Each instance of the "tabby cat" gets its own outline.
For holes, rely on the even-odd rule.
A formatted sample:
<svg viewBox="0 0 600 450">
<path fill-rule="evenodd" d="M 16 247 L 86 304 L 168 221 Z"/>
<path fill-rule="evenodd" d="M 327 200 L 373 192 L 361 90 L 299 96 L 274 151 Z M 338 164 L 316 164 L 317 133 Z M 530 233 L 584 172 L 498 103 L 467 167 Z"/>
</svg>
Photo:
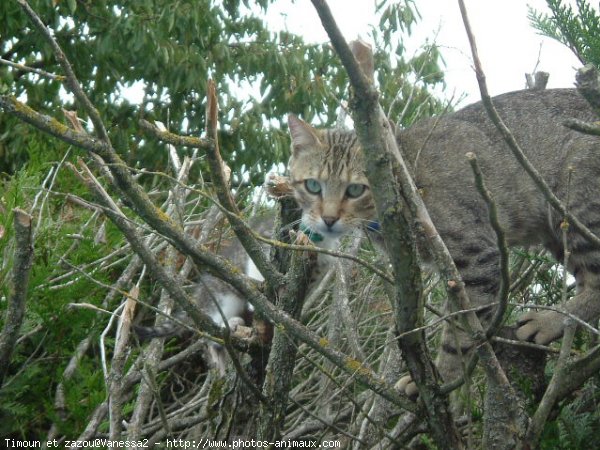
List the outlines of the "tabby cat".
<svg viewBox="0 0 600 450">
<path fill-rule="evenodd" d="M 253 308 L 238 291 L 227 283 L 205 271 L 197 276 L 188 290 L 197 307 L 209 316 L 218 325 L 224 329 L 226 323 L 233 333 L 239 326 L 250 325 L 253 314 Z M 161 325 L 147 326 L 135 326 L 135 333 L 141 341 L 157 338 L 169 338 L 183 335 L 186 331 L 186 327 L 182 323 L 193 329 L 193 321 L 184 310 L 178 309 L 171 314 L 176 320 L 164 320 Z M 232 237 L 219 236 L 218 253 L 235 265 L 250 278 L 259 283 L 264 279 L 237 239 Z M 253 216 L 248 225 L 263 237 L 272 238 L 275 222 L 275 216 L 272 211 Z M 217 369 L 222 374 L 226 371 L 227 355 L 225 349 L 217 344 L 207 342 L 205 358 L 209 365 Z M 269 250 L 268 245 L 263 245 L 263 250 L 266 254 Z"/>
<path fill-rule="evenodd" d="M 528 246 L 541 243 L 560 263 L 564 255 L 560 225 L 563 219 L 548 203 L 515 159 L 486 113 L 480 102 L 454 113 L 423 121 L 405 130 L 397 130 L 397 141 L 437 229 L 447 246 L 462 277 L 473 306 L 483 306 L 493 302 L 499 287 L 499 254 L 494 233 L 489 223 L 486 205 L 475 189 L 472 172 L 465 156 L 468 151 L 476 154 L 487 184 L 499 210 L 499 219 L 509 245 Z M 563 120 L 573 118 L 588 121 L 598 120 L 591 109 L 574 89 L 522 91 L 502 95 L 493 99 L 495 106 L 530 160 L 556 195 L 565 202 L 568 197 L 568 209 L 596 234 L 600 234 L 600 139 L 565 128 Z M 359 143 L 354 132 L 335 129 L 317 130 L 291 114 L 288 120 L 292 143 L 289 171 L 296 198 L 303 211 L 303 228 L 321 237 L 322 245 L 331 246 L 348 231 L 361 227 L 377 232 L 376 212 L 366 176 Z M 600 252 L 571 226 L 567 233 L 569 256 L 567 268 L 577 280 L 577 293 L 563 308 L 588 322 L 597 321 L 600 315 Z M 560 337 L 564 327 L 564 314 L 546 310 L 524 314 L 518 324 L 517 335 L 520 339 L 546 344 Z M 445 325 L 436 363 L 443 378 L 448 382 L 461 374 L 459 355 L 468 356 L 473 345 L 466 335 Z M 407 378 L 399 385 L 409 396 L 416 393 L 416 386 Z M 488 322 L 493 313 L 491 307 L 480 314 L 481 321 Z"/>
</svg>

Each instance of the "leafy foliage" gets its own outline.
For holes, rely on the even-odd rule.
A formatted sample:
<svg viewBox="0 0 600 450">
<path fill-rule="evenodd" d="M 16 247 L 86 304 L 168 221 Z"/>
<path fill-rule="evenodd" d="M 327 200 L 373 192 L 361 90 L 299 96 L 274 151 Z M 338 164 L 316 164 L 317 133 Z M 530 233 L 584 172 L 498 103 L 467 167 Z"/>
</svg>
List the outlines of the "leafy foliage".
<svg viewBox="0 0 600 450">
<path fill-rule="evenodd" d="M 172 187 L 164 173 L 170 173 L 164 145 L 142 137 L 137 124 L 140 116 L 164 121 L 177 134 L 201 135 L 205 120 L 206 79 L 213 78 L 219 89 L 219 137 L 222 154 L 239 181 L 260 182 L 271 165 L 288 160 L 289 137 L 282 129 L 287 113 L 294 112 L 313 122 L 334 123 L 339 103 L 348 96 L 346 76 L 329 45 L 307 44 L 302 38 L 285 31 L 271 31 L 262 14 L 271 1 L 223 0 L 178 1 L 148 0 L 132 2 L 108 0 L 60 1 L 33 0 L 29 2 L 51 30 L 68 57 L 83 88 L 106 123 L 111 140 L 129 166 L 153 172 L 139 178 L 159 203 Z M 122 235 L 93 207 L 82 207 L 93 199 L 64 165 L 83 154 L 2 112 L 0 122 L 0 299 L 8 296 L 13 251 L 12 208 L 19 207 L 33 213 L 35 226 L 35 261 L 31 276 L 26 316 L 21 339 L 12 357 L 8 376 L 0 394 L 0 436 L 18 439 L 41 439 L 56 424 L 59 436 L 80 436 L 95 408 L 106 398 L 106 386 L 102 369 L 99 339 L 112 317 L 93 308 L 114 311 L 122 299 L 121 291 L 110 290 L 134 258 Z M 418 16 L 412 3 L 380 2 L 382 34 L 373 29 L 378 67 L 377 78 L 386 108 L 392 110 L 396 120 L 406 123 L 441 109 L 440 104 L 427 90 L 443 81 L 437 49 L 431 45 L 415 56 L 407 57 L 401 44 L 392 44 L 392 35 L 410 30 Z M 0 58 L 57 75 L 63 74 L 51 49 L 31 25 L 17 2 L 0 2 Z M 0 63 L 0 93 L 14 95 L 34 109 L 64 122 L 61 108 L 77 111 L 88 130 L 93 131 L 60 80 Z M 188 363 L 189 380 L 181 373 L 157 376 L 167 399 L 173 398 L 172 385 L 183 386 L 191 392 L 206 372 L 202 363 Z M 141 299 L 154 303 L 161 288 L 141 275 Z M 203 217 L 210 203 L 201 196 L 183 208 L 192 217 Z M 199 183 L 206 182 L 202 158 L 194 159 Z M 67 369 L 86 340 L 74 373 L 67 375 Z M 110 358 L 114 343 L 109 336 L 104 345 Z M 132 98 L 133 91 L 144 93 L 141 101 Z M 376 326 L 366 321 L 365 330 L 377 330 Z M 7 302 L 0 301 L 1 318 Z M 61 388 L 65 396 L 57 406 Z"/>
<path fill-rule="evenodd" d="M 562 450 L 584 450 L 593 447 L 592 443 L 600 430 L 600 413 L 597 406 L 598 398 L 598 393 L 593 382 L 588 384 L 586 388 L 581 391 L 577 397 L 571 404 L 565 405 L 561 408 L 557 418 L 546 426 L 544 437 L 540 445 L 540 449 L 549 450 L 557 449 Z"/>
<path fill-rule="evenodd" d="M 102 222 L 98 215 L 74 207 L 64 201 L 63 195 L 51 199 L 36 211 L 41 218 L 35 242 L 35 263 L 31 273 L 29 295 L 25 321 L 21 331 L 24 336 L 12 358 L 15 371 L 0 393 L 0 415 L 3 419 L 0 426 L 0 435 L 23 439 L 37 439 L 46 433 L 49 421 L 57 419 L 55 407 L 49 394 L 61 379 L 61 374 L 79 342 L 88 336 L 97 336 L 101 324 L 92 311 L 71 308 L 70 304 L 80 301 L 100 306 L 105 293 L 96 282 L 111 284 L 119 270 L 118 263 L 110 270 L 96 272 L 92 281 L 71 268 L 93 266 L 102 250 L 94 241 L 90 229 L 97 229 Z M 27 176 L 24 169 L 2 185 L 5 190 L 2 199 L 9 211 L 14 206 L 30 209 L 34 194 L 39 190 L 44 172 Z M 73 403 L 67 405 L 88 415 L 101 394 L 102 383 L 98 384 L 98 367 L 94 361 L 95 373 L 84 377 L 84 383 L 71 392 Z M 12 242 L 11 213 L 6 218 L 6 236 L 0 240 L 0 254 L 4 258 L 0 274 L 0 292 L 6 296 L 11 266 Z M 61 172 L 50 189 L 77 194 L 78 190 L 71 188 L 72 178 L 65 172 Z M 122 236 L 108 232 L 105 250 L 109 251 L 122 240 Z M 86 385 L 96 379 L 96 394 L 87 391 Z M 5 300 L 0 308 L 3 312 L 6 304 Z M 82 398 L 90 401 L 81 403 Z M 83 403 L 88 405 L 84 412 Z"/>
<path fill-rule="evenodd" d="M 575 0 L 575 6 L 562 0 L 546 0 L 551 13 L 549 14 L 542 13 L 530 8 L 529 17 L 533 27 L 545 35 L 557 40 L 570 48 L 583 64 L 591 63 L 600 66 L 600 16 L 597 9 L 592 6 L 588 0 Z"/>
<path fill-rule="evenodd" d="M 141 137 L 136 121 L 143 116 L 164 121 L 175 133 L 197 135 L 203 131 L 206 81 L 210 76 L 218 82 L 221 148 L 238 181 L 260 182 L 268 168 L 287 159 L 288 142 L 283 123 L 287 112 L 298 113 L 314 123 L 333 124 L 339 104 L 347 97 L 346 76 L 328 45 L 306 44 L 302 38 L 285 31 L 271 32 L 261 15 L 272 1 L 223 0 L 216 1 L 36 1 L 30 3 L 49 25 L 73 64 L 78 77 L 108 126 L 111 139 L 132 169 L 152 171 L 140 178 L 158 206 L 176 186 L 162 144 Z M 12 209 L 19 206 L 35 215 L 35 260 L 22 336 L 11 361 L 8 377 L 0 392 L 0 437 L 35 440 L 48 435 L 80 437 L 100 404 L 106 400 L 108 387 L 102 367 L 116 349 L 111 321 L 137 278 L 142 302 L 157 304 L 162 288 L 139 265 L 122 286 L 119 282 L 136 260 L 122 235 L 91 203 L 91 197 L 64 165 L 81 154 L 4 114 L 0 116 L 0 235 L 0 298 L 7 297 L 13 250 Z M 391 363 L 396 343 L 390 331 L 393 315 L 379 279 L 361 266 L 348 266 L 347 299 L 337 289 L 309 299 L 301 320 L 323 336 L 323 343 L 342 350 L 354 358 L 347 363 L 359 372 L 362 368 L 359 360 L 376 369 L 392 385 L 398 378 Z M 408 57 L 398 33 L 409 33 L 419 17 L 413 2 L 378 1 L 380 23 L 371 33 L 376 49 L 376 77 L 383 105 L 391 118 L 404 125 L 442 110 L 442 104 L 430 95 L 430 88 L 443 83 L 439 49 L 429 44 L 416 54 Z M 363 413 L 377 401 L 355 380 L 306 345 L 300 345 L 292 382 L 286 433 L 311 424 L 320 437 L 342 439 L 368 425 Z M 155 376 L 153 401 L 144 434 L 161 439 L 164 414 L 184 413 L 169 433 L 186 436 L 190 429 L 204 437 L 223 424 L 222 407 L 230 395 L 228 381 L 212 377 L 198 351 Z M 0 5 L 1 32 L 0 53 L 3 58 L 60 75 L 60 69 L 50 49 L 32 29 L 15 1 Z M 583 448 L 599 431 L 595 379 L 547 425 L 542 448 Z M 28 102 L 29 106 L 61 120 L 60 108 L 77 109 L 59 81 L 0 64 L 0 89 Z M 514 286 L 513 302 L 526 303 L 532 297 L 552 305 L 560 298 L 560 275 L 554 263 L 542 255 L 514 254 Z M 198 177 L 189 184 L 194 198 L 179 206 L 182 223 L 204 222 L 211 211 L 210 185 L 201 156 L 195 158 Z M 475 393 L 465 397 L 476 427 L 481 418 L 482 382 L 476 373 L 471 386 Z M 142 382 L 129 381 L 123 419 L 130 421 Z M 426 290 L 430 307 L 441 311 L 445 287 L 430 281 Z M 426 314 L 427 336 L 435 349 L 440 324 L 436 314 Z M 133 343 L 128 350 L 126 371 L 145 359 L 147 352 Z M 154 233 L 145 233 L 150 247 L 168 266 L 170 257 Z M 183 355 L 194 343 L 177 341 L 166 344 L 164 357 Z M 382 439 L 403 422 L 395 410 L 386 425 L 375 429 Z M 222 220 L 216 224 L 209 244 L 218 247 L 228 235 Z M 254 192 L 237 188 L 237 200 L 245 207 Z M 378 263 L 373 249 L 361 248 L 360 258 Z M 131 101 L 129 89 L 134 87 L 145 94 L 142 102 Z M 523 380 L 529 402 L 537 401 L 527 379 Z M 427 449 L 435 447 L 426 433 L 418 438 Z M 107 419 L 96 425 L 98 435 L 108 432 Z M 332 421 L 331 428 L 314 419 L 315 415 Z M 344 315 L 330 305 L 336 301 L 346 309 Z M 424 429 L 407 430 L 407 440 Z M 7 306 L 0 301 L 0 314 Z M 145 320 L 143 311 L 135 320 Z M 588 341 L 576 343 L 582 349 Z"/>
<path fill-rule="evenodd" d="M 285 31 L 270 31 L 262 16 L 270 1 L 252 2 L 229 0 L 221 3 L 207 0 L 174 2 L 163 0 L 128 2 L 114 0 L 67 2 L 38 0 L 30 3 L 54 32 L 67 57 L 73 62 L 76 75 L 107 124 L 111 138 L 128 164 L 163 170 L 167 160 L 161 145 L 143 140 L 137 130 L 138 117 L 147 116 L 164 121 L 171 131 L 181 134 L 200 135 L 204 126 L 204 101 L 207 78 L 214 78 L 220 93 L 221 148 L 234 173 L 247 173 L 255 183 L 273 164 L 287 160 L 287 136 L 279 130 L 288 112 L 299 113 L 311 122 L 317 115 L 327 124 L 333 123 L 340 100 L 346 97 L 346 77 L 329 45 L 305 44 L 302 38 Z M 52 51 L 31 28 L 26 17 L 15 2 L 5 2 L 0 9 L 0 19 L 5 25 L 0 43 L 0 55 L 5 59 L 59 75 L 60 70 Z M 60 108 L 77 109 L 66 102 L 61 82 L 0 65 L 0 89 L 25 98 L 32 108 L 56 116 Z M 399 46 L 394 51 L 394 66 L 381 66 L 380 83 L 390 102 L 396 97 L 410 70 L 420 70 L 420 99 L 426 98 L 426 88 L 441 81 L 437 52 L 428 51 L 408 60 Z M 32 155 L 24 144 L 34 132 L 18 127 L 13 119 L 0 115 L 0 171 L 12 173 Z M 399 30 L 408 29 L 417 19 L 411 3 L 395 5 L 382 0 L 381 28 L 387 31 L 378 40 L 378 62 L 389 61 L 391 36 Z M 141 104 L 130 99 L 132 90 L 144 93 Z M 423 114 L 430 114 L 438 103 L 428 98 L 430 106 Z M 52 150 L 56 155 L 64 151 L 64 146 Z"/>
</svg>

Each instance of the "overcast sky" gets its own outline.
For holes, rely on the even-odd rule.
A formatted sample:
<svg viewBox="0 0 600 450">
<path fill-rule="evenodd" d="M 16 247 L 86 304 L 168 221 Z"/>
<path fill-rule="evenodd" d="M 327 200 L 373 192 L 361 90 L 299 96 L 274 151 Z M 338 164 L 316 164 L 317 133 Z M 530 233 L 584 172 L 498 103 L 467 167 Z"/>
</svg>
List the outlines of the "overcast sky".
<svg viewBox="0 0 600 450">
<path fill-rule="evenodd" d="M 527 16 L 529 5 L 540 11 L 546 11 L 546 0 L 466 0 L 469 16 L 486 76 L 490 93 L 497 94 L 524 88 L 526 72 L 532 72 L 539 58 L 538 70 L 550 72 L 549 87 L 573 87 L 575 70 L 581 65 L 570 50 L 555 41 L 541 36 L 530 26 Z M 431 40 L 437 34 L 436 42 L 441 46 L 446 66 L 447 95 L 466 93 L 468 97 L 463 104 L 479 100 L 479 93 L 475 76 L 472 68 L 470 52 L 456 0 L 416 0 L 417 6 L 422 18 L 414 29 L 407 47 L 415 50 L 427 37 Z M 301 34 L 314 43 L 329 41 L 309 0 L 277 0 L 268 12 L 269 18 L 276 27 L 287 27 L 293 32 Z M 345 37 L 350 40 L 360 35 L 363 39 L 369 37 L 369 30 L 374 21 L 374 0 L 327 0 Z"/>
</svg>

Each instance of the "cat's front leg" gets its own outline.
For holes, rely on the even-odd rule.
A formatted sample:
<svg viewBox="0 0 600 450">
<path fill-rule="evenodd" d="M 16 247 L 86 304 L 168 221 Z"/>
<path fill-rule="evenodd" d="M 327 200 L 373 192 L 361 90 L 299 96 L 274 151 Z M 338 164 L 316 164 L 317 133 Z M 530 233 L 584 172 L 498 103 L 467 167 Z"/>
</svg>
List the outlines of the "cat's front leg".
<svg viewBox="0 0 600 450">
<path fill-rule="evenodd" d="M 575 270 L 577 282 L 577 294 L 564 305 L 565 314 L 559 311 L 549 310 L 531 311 L 523 315 L 517 322 L 518 327 L 516 333 L 518 339 L 544 345 L 560 338 L 563 334 L 564 329 L 570 316 L 574 316 L 595 326 L 600 318 L 600 272 L 600 265 L 588 264 Z"/>
</svg>

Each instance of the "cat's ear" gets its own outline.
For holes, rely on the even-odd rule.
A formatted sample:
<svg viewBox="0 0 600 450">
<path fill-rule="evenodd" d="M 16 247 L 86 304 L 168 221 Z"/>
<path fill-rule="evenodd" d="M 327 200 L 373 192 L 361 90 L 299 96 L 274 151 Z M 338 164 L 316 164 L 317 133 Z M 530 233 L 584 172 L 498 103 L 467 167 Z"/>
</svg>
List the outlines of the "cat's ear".
<svg viewBox="0 0 600 450">
<path fill-rule="evenodd" d="M 308 148 L 319 146 L 320 142 L 314 128 L 293 114 L 288 114 L 288 124 L 292 142 L 292 147 L 294 154 Z"/>
</svg>

